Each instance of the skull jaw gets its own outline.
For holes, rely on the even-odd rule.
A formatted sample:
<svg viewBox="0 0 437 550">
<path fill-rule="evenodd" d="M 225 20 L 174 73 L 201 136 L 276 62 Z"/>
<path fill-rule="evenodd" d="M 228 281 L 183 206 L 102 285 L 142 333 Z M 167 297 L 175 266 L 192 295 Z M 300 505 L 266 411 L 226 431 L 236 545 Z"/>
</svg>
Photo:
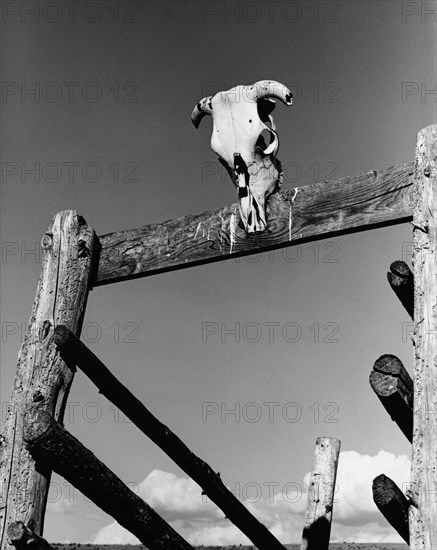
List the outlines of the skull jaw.
<svg viewBox="0 0 437 550">
<path fill-rule="evenodd" d="M 248 235 L 253 235 L 256 233 L 261 233 L 267 229 L 267 224 L 265 208 L 265 201 L 263 197 L 257 197 L 250 191 L 250 187 L 248 187 L 243 190 L 239 187 L 238 198 L 238 205 L 240 213 L 241 222 L 245 230 Z"/>
<path fill-rule="evenodd" d="M 246 196 L 243 197 L 239 196 L 239 209 L 240 215 L 245 231 L 249 234 L 253 234 L 260 233 L 266 230 L 267 226 L 264 201 L 258 200 L 255 197 L 249 190 Z"/>
<path fill-rule="evenodd" d="M 220 163 L 225 167 L 238 191 L 238 199 L 241 221 L 245 230 L 249 234 L 254 234 L 264 232 L 267 228 L 266 210 L 265 212 L 266 201 L 271 195 L 280 189 L 282 182 L 282 166 L 279 160 L 272 155 L 263 156 L 257 152 L 247 167 L 243 160 L 243 169 L 240 168 L 236 169 L 235 160 L 233 169 L 225 160 L 219 156 Z M 241 163 L 242 159 L 239 155 L 236 155 Z"/>
<path fill-rule="evenodd" d="M 282 182 L 282 170 L 281 163 L 273 156 L 263 156 L 256 154 L 254 160 L 248 165 L 247 176 L 245 182 L 249 184 L 246 186 L 247 194 L 245 194 L 244 189 L 240 186 L 242 182 L 241 176 L 237 176 L 238 197 L 240 215 L 244 228 L 248 234 L 254 234 L 263 232 L 267 229 L 266 208 L 266 201 L 271 195 L 279 190 Z"/>
</svg>

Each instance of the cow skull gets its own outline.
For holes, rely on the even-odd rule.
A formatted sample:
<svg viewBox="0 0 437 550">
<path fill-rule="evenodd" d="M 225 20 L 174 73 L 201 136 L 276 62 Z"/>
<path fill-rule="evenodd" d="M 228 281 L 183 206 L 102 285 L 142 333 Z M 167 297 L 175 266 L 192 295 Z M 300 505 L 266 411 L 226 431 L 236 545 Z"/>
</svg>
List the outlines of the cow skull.
<svg viewBox="0 0 437 550">
<path fill-rule="evenodd" d="M 238 191 L 239 210 L 242 222 L 247 233 L 251 234 L 264 231 L 267 227 L 265 207 L 265 202 L 268 197 L 280 188 L 282 181 L 282 168 L 275 156 L 279 147 L 279 141 L 271 113 L 275 107 L 276 102 L 272 98 L 277 98 L 287 105 L 292 105 L 292 94 L 288 88 L 276 81 L 264 80 L 248 86 L 239 85 L 229 90 L 204 98 L 196 105 L 191 116 L 193 124 L 197 128 L 205 115 L 213 115 L 213 131 L 211 141 L 211 147 L 227 170 Z M 270 142 L 267 146 L 262 132 L 269 134 Z"/>
</svg>

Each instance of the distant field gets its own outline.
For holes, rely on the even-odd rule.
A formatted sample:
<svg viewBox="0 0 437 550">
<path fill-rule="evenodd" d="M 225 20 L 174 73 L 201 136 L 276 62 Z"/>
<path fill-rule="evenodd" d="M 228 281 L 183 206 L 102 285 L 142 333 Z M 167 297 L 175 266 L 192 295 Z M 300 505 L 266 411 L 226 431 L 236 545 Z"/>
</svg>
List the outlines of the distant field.
<svg viewBox="0 0 437 550">
<path fill-rule="evenodd" d="M 385 544 L 370 543 L 366 544 L 362 543 L 334 543 L 330 545 L 330 550 L 408 550 L 409 547 L 405 544 L 399 544 L 383 543 Z M 51 543 L 55 550 L 73 550 L 79 548 L 83 550 L 147 550 L 144 545 L 97 545 L 73 543 L 67 544 L 61 544 Z M 202 546 L 195 546 L 195 548 L 206 550 L 256 550 L 255 546 L 241 546 L 237 545 L 225 546 Z M 300 550 L 300 545 L 294 544 L 284 546 L 288 550 Z"/>
</svg>

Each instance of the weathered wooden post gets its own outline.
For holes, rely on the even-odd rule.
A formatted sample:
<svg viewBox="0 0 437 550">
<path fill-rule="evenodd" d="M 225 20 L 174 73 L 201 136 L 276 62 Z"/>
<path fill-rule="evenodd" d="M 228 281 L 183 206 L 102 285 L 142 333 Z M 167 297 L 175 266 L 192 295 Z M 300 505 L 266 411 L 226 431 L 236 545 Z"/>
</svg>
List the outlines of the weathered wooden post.
<svg viewBox="0 0 437 550">
<path fill-rule="evenodd" d="M 0 445 L 0 550 L 14 549 L 8 542 L 7 529 L 10 524 L 21 521 L 36 535 L 42 535 L 44 516 L 50 480 L 50 470 L 36 471 L 34 461 L 26 449 L 23 437 L 23 418 L 27 407 L 33 403 L 37 403 L 58 421 L 62 422 L 67 399 L 74 373 L 62 360 L 53 341 L 54 328 L 58 324 L 65 324 L 76 334 L 80 333 L 94 263 L 93 258 L 97 243 L 94 231 L 77 212 L 71 210 L 57 213 L 42 240 L 42 270 L 28 328 L 19 354 L 17 370 L 10 407 L 1 436 Z"/>
<path fill-rule="evenodd" d="M 416 506 L 410 506 L 410 546 L 412 550 L 429 550 L 437 548 L 437 379 L 436 371 L 437 359 L 436 317 L 437 311 L 437 259 L 436 255 L 437 225 L 436 207 L 437 201 L 437 125 L 431 125 L 419 131 L 416 152 L 415 182 L 412 194 L 414 237 L 414 251 L 413 255 L 414 273 L 414 322 L 415 326 L 414 339 L 415 353 L 414 376 L 414 412 L 411 480 L 412 484 L 409 496 Z"/>
<path fill-rule="evenodd" d="M 319 437 L 316 442 L 314 457 L 308 492 L 308 502 L 305 517 L 305 525 L 302 538 L 301 550 L 328 550 L 331 526 L 337 468 L 341 442 L 335 438 L 325 437 Z"/>
</svg>

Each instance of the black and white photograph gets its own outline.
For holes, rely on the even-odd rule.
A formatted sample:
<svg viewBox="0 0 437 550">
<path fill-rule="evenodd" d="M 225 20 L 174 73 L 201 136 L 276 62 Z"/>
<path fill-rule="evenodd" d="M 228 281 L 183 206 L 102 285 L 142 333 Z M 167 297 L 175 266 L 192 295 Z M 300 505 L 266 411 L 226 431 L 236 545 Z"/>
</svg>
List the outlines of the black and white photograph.
<svg viewBox="0 0 437 550">
<path fill-rule="evenodd" d="M 437 0 L 0 0 L 1 307 L 0 550 L 237 550 L 437 550 Z"/>
</svg>

